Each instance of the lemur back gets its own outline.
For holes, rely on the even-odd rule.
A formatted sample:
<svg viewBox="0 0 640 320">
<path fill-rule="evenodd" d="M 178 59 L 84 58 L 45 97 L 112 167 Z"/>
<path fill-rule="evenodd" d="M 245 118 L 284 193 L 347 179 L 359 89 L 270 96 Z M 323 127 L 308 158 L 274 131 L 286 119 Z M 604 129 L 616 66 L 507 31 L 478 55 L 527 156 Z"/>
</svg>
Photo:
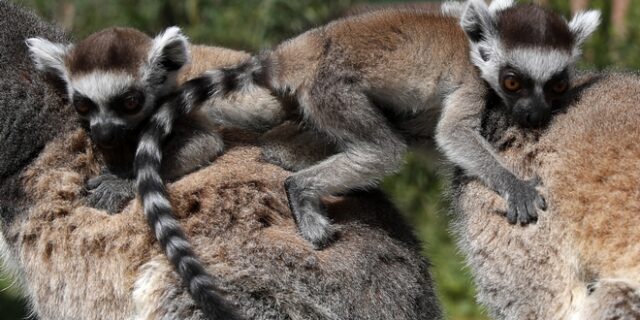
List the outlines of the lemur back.
<svg viewBox="0 0 640 320">
<path fill-rule="evenodd" d="M 166 104 L 152 120 L 155 124 L 142 138 L 136 161 L 142 167 L 148 162 L 157 167 L 161 161 L 150 152 L 171 132 L 173 121 L 205 104 L 212 98 L 241 93 L 257 86 L 267 88 L 280 97 L 296 100 L 303 122 L 319 135 L 335 143 L 339 152 L 292 175 L 285 184 L 291 207 L 302 235 L 318 249 L 325 246 L 337 236 L 324 212 L 321 197 L 374 187 L 381 178 L 398 170 L 409 145 L 434 136 L 444 154 L 469 174 L 477 176 L 508 201 L 508 217 L 511 222 L 529 223 L 537 218 L 537 208 L 544 209 L 546 204 L 535 188 L 536 180 L 522 180 L 502 165 L 492 148 L 478 133 L 489 90 L 499 95 L 498 107 L 504 108 L 523 127 L 544 127 L 551 119 L 551 115 L 559 109 L 569 89 L 570 71 L 579 54 L 581 44 L 597 26 L 599 17 L 595 12 L 578 15 L 569 23 L 548 10 L 532 5 L 514 5 L 512 1 L 498 0 L 488 6 L 481 0 L 469 0 L 460 19 L 427 11 L 387 9 L 345 18 L 306 32 L 277 46 L 274 50 L 261 53 L 234 67 L 212 70 L 205 76 L 186 82 L 175 99 Z M 513 30 L 542 30 L 528 34 L 536 41 L 513 37 Z"/>
<path fill-rule="evenodd" d="M 150 117 L 158 111 L 157 106 L 175 92 L 179 70 L 189 62 L 189 47 L 187 41 L 178 28 L 172 27 L 153 39 L 134 29 L 122 28 L 113 28 L 100 31 L 73 45 L 55 43 L 39 38 L 30 38 L 27 42 L 36 66 L 61 88 L 78 115 L 79 124 L 87 131 L 95 147 L 104 159 L 106 169 L 101 175 L 87 181 L 88 203 L 92 206 L 112 212 L 117 212 L 135 195 L 132 177 L 135 152 L 140 136 Z M 145 203 L 145 213 L 154 234 L 194 299 L 210 319 L 238 319 L 231 306 L 220 294 L 214 278 L 208 274 L 193 250 L 181 227 L 170 211 Z M 222 150 L 222 141 L 213 124 L 208 117 L 196 111 L 177 122 L 174 133 L 164 146 L 168 159 L 158 170 L 159 182 L 176 179 L 210 163 Z"/>
</svg>

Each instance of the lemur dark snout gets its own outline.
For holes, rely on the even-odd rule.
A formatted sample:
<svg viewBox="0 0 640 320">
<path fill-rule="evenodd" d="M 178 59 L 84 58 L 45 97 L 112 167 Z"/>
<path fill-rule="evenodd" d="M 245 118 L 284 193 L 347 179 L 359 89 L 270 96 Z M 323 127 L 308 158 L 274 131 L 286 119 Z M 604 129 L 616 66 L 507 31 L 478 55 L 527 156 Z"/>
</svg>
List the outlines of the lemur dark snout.
<svg viewBox="0 0 640 320">
<path fill-rule="evenodd" d="M 108 123 L 98 123 L 100 124 L 91 125 L 90 129 L 90 133 L 92 140 L 96 142 L 100 147 L 105 148 L 111 148 L 115 147 L 116 143 L 121 135 L 120 133 L 125 129 L 117 125 Z"/>
<path fill-rule="evenodd" d="M 537 95 L 531 96 L 533 97 L 522 98 L 517 101 L 514 107 L 514 113 L 516 120 L 521 126 L 529 128 L 535 128 L 543 126 L 549 122 L 552 116 L 552 109 L 551 107 L 544 98 Z"/>
</svg>

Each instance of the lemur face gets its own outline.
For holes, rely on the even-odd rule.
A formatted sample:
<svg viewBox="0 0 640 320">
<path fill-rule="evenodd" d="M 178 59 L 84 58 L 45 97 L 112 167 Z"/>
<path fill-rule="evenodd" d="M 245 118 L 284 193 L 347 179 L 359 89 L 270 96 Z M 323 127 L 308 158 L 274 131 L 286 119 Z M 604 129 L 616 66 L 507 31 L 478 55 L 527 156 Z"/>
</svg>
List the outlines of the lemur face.
<svg viewBox="0 0 640 320">
<path fill-rule="evenodd" d="M 580 46 L 599 25 L 599 12 L 593 11 L 578 14 L 569 22 L 549 10 L 533 5 L 514 5 L 513 0 L 494 0 L 488 8 L 483 0 L 470 0 L 461 19 L 461 24 L 470 41 L 471 47 L 470 57 L 473 63 L 479 70 L 481 76 L 502 101 L 502 105 L 515 121 L 524 127 L 539 127 L 547 124 L 570 88 L 574 64 L 580 54 Z"/>
<path fill-rule="evenodd" d="M 154 39 L 134 29 L 122 28 L 114 28 L 103 30 L 90 36 L 74 45 L 55 44 L 43 39 L 34 38 L 27 41 L 33 59 L 39 69 L 57 78 L 67 85 L 65 94 L 78 115 L 82 125 L 90 134 L 93 141 L 102 148 L 113 148 L 121 139 L 135 138 L 138 128 L 154 111 L 159 99 L 175 90 L 177 72 L 187 61 L 189 55 L 187 41 L 178 28 L 172 27 Z"/>
<path fill-rule="evenodd" d="M 511 116 L 515 120 L 523 127 L 538 127 L 546 125 L 549 121 L 554 111 L 559 109 L 559 104 L 562 100 L 570 87 L 569 78 L 569 71 L 567 68 L 556 70 L 551 70 L 545 77 L 537 77 L 531 73 L 514 66 L 516 64 L 503 66 L 500 70 L 498 77 L 499 86 L 494 89 L 503 100 L 503 105 Z"/>
<path fill-rule="evenodd" d="M 144 83 L 138 83 L 130 76 L 126 74 L 113 74 L 97 72 L 85 76 L 71 82 L 71 103 L 78 115 L 83 127 L 87 129 L 95 143 L 104 148 L 111 148 L 119 141 L 130 136 L 154 108 L 154 98 L 156 93 L 152 92 L 146 94 Z"/>
</svg>

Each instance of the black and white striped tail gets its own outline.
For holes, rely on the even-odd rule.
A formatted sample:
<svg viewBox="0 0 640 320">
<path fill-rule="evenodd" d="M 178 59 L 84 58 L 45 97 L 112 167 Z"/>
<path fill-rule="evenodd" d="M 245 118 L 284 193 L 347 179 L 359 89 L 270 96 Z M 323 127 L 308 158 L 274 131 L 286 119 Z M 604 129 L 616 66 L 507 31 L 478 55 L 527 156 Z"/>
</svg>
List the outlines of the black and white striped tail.
<svg viewBox="0 0 640 320">
<path fill-rule="evenodd" d="M 162 160 L 162 143 L 171 133 L 176 120 L 196 110 L 206 101 L 217 95 L 238 88 L 251 77 L 252 70 L 259 62 L 251 58 L 245 63 L 232 68 L 212 72 L 204 76 L 186 82 L 176 96 L 163 104 L 151 118 L 148 126 L 141 137 L 136 154 L 134 166 L 137 180 L 137 186 L 145 214 L 152 230 L 168 257 L 187 287 L 190 294 L 209 319 L 235 320 L 240 318 L 218 292 L 214 278 L 206 272 L 203 264 L 195 254 L 180 225 L 173 215 L 172 208 L 160 172 Z"/>
</svg>

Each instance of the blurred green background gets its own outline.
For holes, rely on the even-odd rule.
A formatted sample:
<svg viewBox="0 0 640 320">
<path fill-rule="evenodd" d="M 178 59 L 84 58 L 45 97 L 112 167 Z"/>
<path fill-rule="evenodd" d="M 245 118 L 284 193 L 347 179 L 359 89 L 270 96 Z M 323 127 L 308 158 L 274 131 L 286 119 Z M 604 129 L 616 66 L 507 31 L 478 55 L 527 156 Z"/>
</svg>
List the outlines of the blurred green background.
<svg viewBox="0 0 640 320">
<path fill-rule="evenodd" d="M 78 39 L 107 26 L 129 26 L 138 28 L 152 35 L 171 25 L 180 25 L 195 43 L 211 44 L 250 51 L 267 48 L 289 37 L 337 17 L 351 8 L 370 3 L 379 4 L 399 2 L 392 0 L 246 0 L 108 0 L 22 0 L 15 1 L 35 10 L 42 16 L 65 27 Z M 474 301 L 474 289 L 462 259 L 448 231 L 449 219 L 447 201 L 441 196 L 446 188 L 441 177 L 442 161 L 429 152 L 415 152 L 408 155 L 407 164 L 398 175 L 388 178 L 383 185 L 414 226 L 418 235 L 424 243 L 424 254 L 430 258 L 434 265 L 433 270 L 440 297 L 449 319 L 459 320 L 476 319 L 486 319 L 481 308 Z M 585 48 L 585 59 L 580 65 L 585 68 L 623 68 L 636 69 L 640 64 L 638 46 L 640 42 L 640 24 L 630 23 L 640 16 L 640 3 L 629 0 L 537 0 L 540 4 L 549 6 L 568 17 L 571 12 L 585 8 L 600 8 L 603 12 L 603 25 Z M 0 271 L 0 320 L 26 319 L 27 315 L 20 293 L 12 284 L 12 279 Z"/>
</svg>

